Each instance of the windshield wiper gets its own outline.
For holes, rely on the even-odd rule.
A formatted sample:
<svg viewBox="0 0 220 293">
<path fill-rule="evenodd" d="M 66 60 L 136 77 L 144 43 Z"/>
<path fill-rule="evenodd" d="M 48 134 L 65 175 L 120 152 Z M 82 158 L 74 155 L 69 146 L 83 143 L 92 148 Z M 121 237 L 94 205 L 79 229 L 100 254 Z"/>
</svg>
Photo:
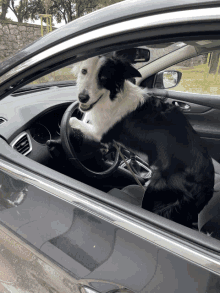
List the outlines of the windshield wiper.
<svg viewBox="0 0 220 293">
<path fill-rule="evenodd" d="M 30 84 L 23 87 L 17 90 L 13 93 L 12 92 L 11 96 L 17 96 L 25 94 L 29 94 L 29 93 L 42 91 L 50 89 L 52 87 L 60 87 L 58 88 L 65 87 L 74 86 L 76 85 L 76 81 L 71 81 L 72 80 L 68 81 L 56 81 L 44 83 L 38 84 Z"/>
</svg>

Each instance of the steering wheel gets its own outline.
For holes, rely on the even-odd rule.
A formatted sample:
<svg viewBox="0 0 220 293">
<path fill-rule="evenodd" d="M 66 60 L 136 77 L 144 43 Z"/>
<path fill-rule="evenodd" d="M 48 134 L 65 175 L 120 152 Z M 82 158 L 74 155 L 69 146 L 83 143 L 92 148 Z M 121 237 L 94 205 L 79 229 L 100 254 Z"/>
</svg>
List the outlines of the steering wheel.
<svg viewBox="0 0 220 293">
<path fill-rule="evenodd" d="M 93 171 L 84 166 L 80 160 L 79 155 L 76 151 L 76 146 L 70 141 L 74 141 L 74 131 L 69 122 L 72 115 L 79 107 L 79 105 L 78 101 L 76 101 L 71 104 L 66 110 L 62 118 L 60 130 L 61 140 L 62 146 L 66 154 L 69 161 L 75 165 L 73 166 L 77 166 L 88 176 L 98 178 L 102 178 L 110 176 L 113 172 L 115 172 L 118 167 L 120 162 L 119 157 L 119 152 L 117 149 L 116 152 L 115 159 L 111 167 L 104 171 L 99 172 Z M 94 156 L 95 152 L 94 150 L 92 154 Z M 77 142 L 78 143 L 76 140 L 76 144 L 78 148 Z"/>
</svg>

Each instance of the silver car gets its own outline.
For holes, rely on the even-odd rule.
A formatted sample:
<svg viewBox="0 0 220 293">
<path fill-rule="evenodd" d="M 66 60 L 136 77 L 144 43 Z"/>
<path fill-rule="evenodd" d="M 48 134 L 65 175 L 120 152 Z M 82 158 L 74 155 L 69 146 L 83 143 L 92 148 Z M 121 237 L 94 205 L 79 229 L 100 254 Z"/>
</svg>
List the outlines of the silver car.
<svg viewBox="0 0 220 293">
<path fill-rule="evenodd" d="M 119 292 L 161 293 L 210 292 L 220 292 L 220 194 L 220 81 L 219 77 L 220 23 L 220 1 L 179 0 L 173 1 L 127 0 L 84 16 L 56 30 L 35 42 L 0 64 L 0 252 L 0 292 L 100 293 Z M 94 153 L 86 161 L 81 169 L 74 160 L 68 159 L 63 148 L 66 131 L 61 121 L 68 107 L 77 100 L 77 84 L 71 70 L 76 62 L 101 54 L 105 54 L 137 47 L 151 53 L 150 57 L 134 63 L 142 76 L 134 81 L 142 87 L 147 87 L 152 94 L 180 107 L 203 140 L 213 159 L 215 170 L 215 190 L 213 198 L 198 216 L 198 225 L 191 229 L 142 209 L 141 202 L 143 194 L 135 192 L 136 182 L 124 162 L 120 161 L 114 172 L 98 175 L 95 164 L 98 155 L 110 169 L 116 157 L 114 149 L 110 154 Z M 143 185 L 151 177 L 151 168 L 137 156 L 136 163 L 139 169 L 137 176 Z M 82 115 L 75 107 L 72 116 L 83 119 Z M 130 163 L 130 153 L 123 149 L 125 159 Z M 91 171 L 84 173 L 84 166 Z"/>
</svg>

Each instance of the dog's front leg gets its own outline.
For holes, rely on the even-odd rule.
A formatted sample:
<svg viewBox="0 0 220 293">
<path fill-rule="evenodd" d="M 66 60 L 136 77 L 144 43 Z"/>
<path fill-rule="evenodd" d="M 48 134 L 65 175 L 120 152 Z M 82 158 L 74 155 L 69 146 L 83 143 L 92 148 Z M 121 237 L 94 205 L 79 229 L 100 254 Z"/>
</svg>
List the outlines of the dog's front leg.
<svg viewBox="0 0 220 293">
<path fill-rule="evenodd" d="M 100 142 L 101 138 L 99 136 L 96 132 L 93 125 L 91 124 L 86 123 L 74 117 L 72 117 L 69 122 L 72 129 L 72 133 L 71 135 L 74 140 L 77 140 L 78 144 L 78 152 L 89 153 L 97 150 L 98 147 L 98 149 L 103 148 L 103 144 L 101 143 Z M 74 146 L 76 146 L 75 143 Z"/>
<path fill-rule="evenodd" d="M 76 117 L 72 117 L 71 119 L 70 117 L 70 125 L 73 130 L 77 130 L 81 132 L 84 139 L 89 140 L 97 141 L 98 142 L 100 141 L 95 133 L 93 126 L 90 124 L 89 124 L 77 119 Z"/>
</svg>

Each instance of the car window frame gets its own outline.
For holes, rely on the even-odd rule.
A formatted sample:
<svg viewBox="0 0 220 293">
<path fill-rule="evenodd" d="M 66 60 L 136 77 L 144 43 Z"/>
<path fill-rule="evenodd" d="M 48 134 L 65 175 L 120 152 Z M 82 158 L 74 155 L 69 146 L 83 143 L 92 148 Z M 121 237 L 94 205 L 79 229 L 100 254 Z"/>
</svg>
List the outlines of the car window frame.
<svg viewBox="0 0 220 293">
<path fill-rule="evenodd" d="M 79 35 L 72 39 L 69 39 L 57 45 L 52 46 L 43 52 L 31 57 L 27 60 L 21 63 L 14 68 L 10 69 L 12 65 L 2 75 L 0 72 L 0 99 L 2 99 L 16 88 L 18 88 L 29 83 L 23 80 L 17 81 L 15 76 L 31 67 L 38 67 L 39 63 L 44 61 L 46 63 L 45 58 L 58 59 L 60 54 L 66 53 L 63 62 L 68 58 L 71 48 L 75 50 L 78 45 L 79 47 L 88 44 L 85 39 L 87 35 L 94 44 L 103 41 L 105 49 L 109 44 L 109 40 L 112 45 L 112 39 L 115 39 L 124 46 L 116 49 L 122 49 L 126 48 L 125 42 L 132 38 L 135 40 L 133 46 L 142 46 L 143 42 L 138 41 L 143 32 L 147 31 L 148 37 L 160 28 L 161 30 L 159 35 L 161 39 L 165 35 L 167 39 L 169 32 L 168 28 L 176 32 L 178 26 L 178 34 L 181 34 L 184 30 L 184 28 L 188 28 L 187 31 L 192 30 L 191 22 L 193 25 L 193 31 L 196 31 L 197 37 L 199 36 L 199 30 L 204 30 L 204 26 L 201 26 L 203 22 L 207 24 L 205 28 L 208 31 L 210 23 L 206 23 L 208 19 L 211 20 L 218 17 L 220 22 L 220 7 L 218 8 L 206 8 L 187 10 L 183 10 L 165 13 L 163 14 L 141 17 L 123 21 L 105 27 Z M 105 50 L 102 45 L 100 50 L 100 54 L 114 51 L 114 49 L 108 50 L 110 49 Z M 95 56 L 97 52 L 91 52 L 90 57 Z M 14 84 L 10 86 L 9 85 L 13 79 L 14 79 Z M 156 43 L 160 43 L 158 36 L 156 39 Z M 83 50 L 77 54 L 83 56 Z M 155 39 L 151 38 L 151 45 L 154 40 Z M 77 43 L 73 45 L 73 39 Z M 172 40 L 167 40 L 163 42 L 169 42 Z M 165 25 L 161 21 L 165 21 Z M 69 61 L 66 65 L 70 65 Z M 45 63 L 43 67 L 47 66 Z M 219 10 L 219 16 L 217 13 Z M 91 43 L 89 43 L 89 44 L 91 48 Z"/>
</svg>

